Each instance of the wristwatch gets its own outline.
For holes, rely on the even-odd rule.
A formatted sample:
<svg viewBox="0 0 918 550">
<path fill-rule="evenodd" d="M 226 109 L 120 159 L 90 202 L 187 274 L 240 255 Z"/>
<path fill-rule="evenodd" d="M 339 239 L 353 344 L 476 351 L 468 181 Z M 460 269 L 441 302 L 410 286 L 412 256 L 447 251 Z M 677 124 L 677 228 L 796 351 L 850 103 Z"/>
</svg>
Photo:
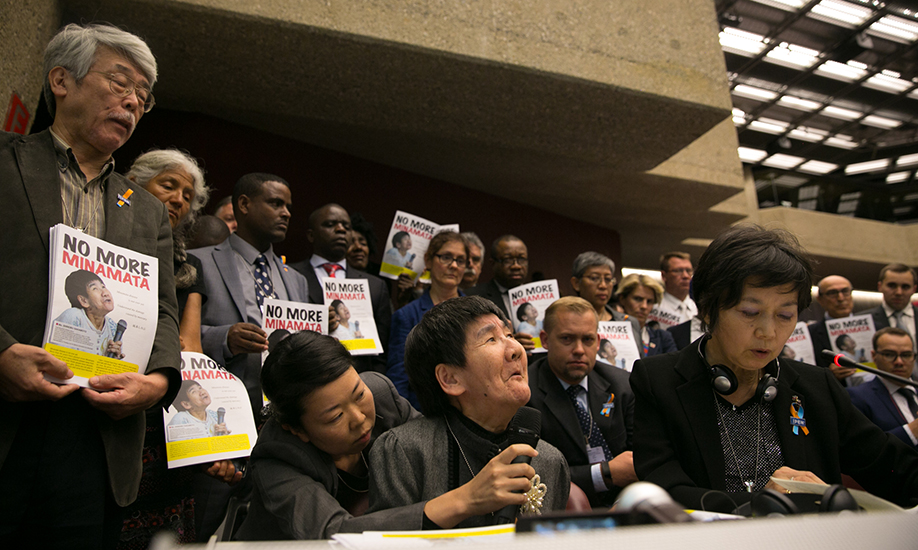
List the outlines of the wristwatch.
<svg viewBox="0 0 918 550">
<path fill-rule="evenodd" d="M 613 479 L 611 473 L 610 467 L 608 461 L 604 461 L 600 463 L 601 476 L 607 488 L 610 489 L 614 486 Z"/>
</svg>

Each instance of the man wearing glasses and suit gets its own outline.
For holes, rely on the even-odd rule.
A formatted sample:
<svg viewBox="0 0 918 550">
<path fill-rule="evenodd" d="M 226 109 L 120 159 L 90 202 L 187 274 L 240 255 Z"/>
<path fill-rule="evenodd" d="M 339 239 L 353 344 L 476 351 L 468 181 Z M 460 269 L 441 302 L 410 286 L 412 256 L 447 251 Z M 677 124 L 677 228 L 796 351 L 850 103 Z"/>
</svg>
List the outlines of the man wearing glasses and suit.
<svg viewBox="0 0 918 550">
<path fill-rule="evenodd" d="M 173 246 L 169 217 L 162 202 L 116 173 L 112 154 L 130 138 L 138 121 L 155 104 L 151 90 L 158 74 L 155 59 L 146 44 L 136 36 L 107 25 L 67 25 L 45 48 L 43 93 L 54 120 L 50 130 L 27 136 L 0 133 L 0 203 L 5 211 L 0 222 L 0 255 L 7 260 L 0 272 L 0 424 L 0 483 L 5 495 L 0 501 L 0 536 L 9 547 L 113 547 L 123 524 L 119 508 L 135 500 L 140 482 L 146 408 L 171 404 L 180 385 L 177 307 L 173 277 Z M 48 302 L 49 229 L 61 222 L 95 237 L 158 258 L 159 276 L 158 316 L 154 344 L 145 374 L 129 373 L 90 377 L 89 388 L 52 384 L 43 378 L 44 373 L 66 380 L 74 374 L 67 365 L 41 348 Z"/>
</svg>

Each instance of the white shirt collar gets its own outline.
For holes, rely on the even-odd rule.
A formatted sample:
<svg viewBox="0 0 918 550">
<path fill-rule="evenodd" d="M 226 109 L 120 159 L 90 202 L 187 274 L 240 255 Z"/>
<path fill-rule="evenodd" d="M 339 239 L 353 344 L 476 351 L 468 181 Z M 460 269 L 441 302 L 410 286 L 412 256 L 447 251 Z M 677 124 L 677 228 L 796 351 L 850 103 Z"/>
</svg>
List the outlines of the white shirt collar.
<svg viewBox="0 0 918 550">
<path fill-rule="evenodd" d="M 314 269 L 319 268 L 325 264 L 330 263 L 340 265 L 345 271 L 347 268 L 346 257 L 337 262 L 333 262 L 326 259 L 316 254 L 314 254 L 310 259 L 310 264 Z"/>
</svg>

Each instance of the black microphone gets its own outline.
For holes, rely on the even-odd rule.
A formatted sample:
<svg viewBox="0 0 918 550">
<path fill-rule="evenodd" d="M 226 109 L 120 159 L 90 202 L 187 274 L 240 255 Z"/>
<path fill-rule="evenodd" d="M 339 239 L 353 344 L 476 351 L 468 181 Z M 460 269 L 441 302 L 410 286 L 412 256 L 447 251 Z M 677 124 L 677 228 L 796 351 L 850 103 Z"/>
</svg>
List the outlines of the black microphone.
<svg viewBox="0 0 918 550">
<path fill-rule="evenodd" d="M 830 350 L 822 350 L 822 354 L 826 357 L 830 358 L 836 365 L 851 368 L 860 369 L 897 382 L 918 388 L 918 382 L 905 378 L 877 369 L 864 365 L 853 360 L 843 354 L 837 354 Z"/>
<path fill-rule="evenodd" d="M 527 444 L 533 448 L 537 446 L 540 437 L 541 425 L 541 412 L 536 409 L 524 406 L 519 409 L 508 426 L 508 446 L 520 443 Z M 496 514 L 496 524 L 506 524 L 514 522 L 520 509 L 520 505 L 507 505 Z M 520 455 L 513 459 L 512 464 L 524 463 L 529 464 L 532 457 Z"/>
<path fill-rule="evenodd" d="M 217 423 L 219 424 L 223 424 L 224 422 L 225 416 L 225 412 L 226 412 L 224 407 L 219 407 L 217 410 Z"/>
<path fill-rule="evenodd" d="M 614 506 L 615 511 L 632 512 L 644 512 L 660 523 L 672 523 L 693 522 L 692 518 L 681 506 L 677 505 L 666 491 L 657 485 L 647 482 L 634 482 L 627 486 L 621 493 Z"/>
<path fill-rule="evenodd" d="M 115 334 L 112 341 L 116 342 L 120 342 L 127 327 L 127 322 L 123 319 L 118 322 Z M 108 351 L 105 356 L 111 358 L 117 358 L 119 354 L 113 351 Z"/>
</svg>

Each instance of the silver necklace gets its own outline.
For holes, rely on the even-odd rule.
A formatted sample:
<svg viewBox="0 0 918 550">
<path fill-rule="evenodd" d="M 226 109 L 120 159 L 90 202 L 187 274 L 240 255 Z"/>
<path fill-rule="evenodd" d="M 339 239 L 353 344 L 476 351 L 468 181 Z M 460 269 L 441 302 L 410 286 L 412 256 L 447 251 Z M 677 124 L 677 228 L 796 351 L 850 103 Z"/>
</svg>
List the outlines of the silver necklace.
<svg viewBox="0 0 918 550">
<path fill-rule="evenodd" d="M 104 193 L 102 193 L 97 201 L 89 218 L 83 227 L 78 227 L 75 222 L 71 209 L 65 201 L 62 190 L 62 202 L 64 202 L 64 212 L 66 216 L 65 224 L 78 230 L 85 233 L 91 223 L 94 219 L 104 199 Z"/>
<path fill-rule="evenodd" d="M 369 489 L 359 490 L 354 488 L 349 485 L 340 474 L 340 470 L 336 469 L 336 473 L 340 482 L 351 491 L 355 493 L 367 493 Z M 361 450 L 360 456 L 368 472 L 368 466 L 365 458 Z"/>
<path fill-rule="evenodd" d="M 757 405 L 757 425 L 756 448 L 756 457 L 755 466 L 750 480 L 744 479 L 738 458 L 735 452 L 730 435 L 729 428 L 725 422 L 721 407 L 716 394 L 714 394 L 715 406 L 718 411 L 727 439 L 728 445 L 737 467 L 737 472 L 748 493 L 752 493 L 757 480 L 760 454 L 761 424 L 761 400 Z M 736 409 L 734 404 L 734 410 Z"/>
<path fill-rule="evenodd" d="M 470 465 L 460 443 L 458 439 L 455 435 L 453 431 L 449 422 L 448 418 L 444 418 L 449 432 L 451 436 L 456 443 L 462 457 L 465 463 L 473 478 L 477 475 Z"/>
</svg>

